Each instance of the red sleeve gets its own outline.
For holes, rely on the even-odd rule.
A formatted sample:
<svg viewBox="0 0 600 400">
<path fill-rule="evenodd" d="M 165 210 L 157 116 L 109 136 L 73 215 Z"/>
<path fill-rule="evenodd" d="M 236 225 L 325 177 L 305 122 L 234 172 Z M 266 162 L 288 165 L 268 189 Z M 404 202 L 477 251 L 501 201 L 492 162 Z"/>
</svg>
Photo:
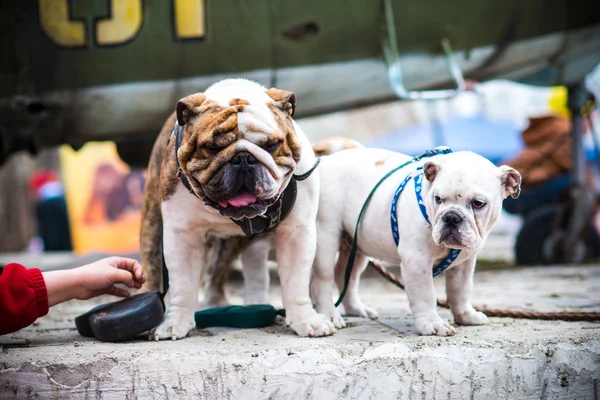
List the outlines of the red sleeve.
<svg viewBox="0 0 600 400">
<path fill-rule="evenodd" d="M 10 333 L 21 329 L 30 325 L 39 317 L 46 315 L 48 311 L 48 298 L 46 286 L 41 272 L 38 268 L 27 269 L 19 264 L 14 263 L 6 266 L 0 276 L 0 335 Z"/>
</svg>

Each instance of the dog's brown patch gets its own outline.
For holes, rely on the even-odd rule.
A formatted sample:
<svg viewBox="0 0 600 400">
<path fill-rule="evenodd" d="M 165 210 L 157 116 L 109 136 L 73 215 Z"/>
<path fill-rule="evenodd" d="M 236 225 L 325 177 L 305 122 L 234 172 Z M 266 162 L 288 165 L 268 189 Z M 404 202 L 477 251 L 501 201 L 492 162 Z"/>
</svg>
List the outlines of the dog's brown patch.
<svg viewBox="0 0 600 400">
<path fill-rule="evenodd" d="M 172 145 L 174 141 L 170 140 L 171 132 L 176 120 L 175 112 L 166 121 L 153 147 L 148 166 L 148 178 L 144 190 L 144 198 L 142 210 L 142 220 L 140 234 L 140 249 L 142 266 L 147 280 L 143 287 L 147 290 L 160 290 L 162 283 L 162 233 L 163 225 L 160 205 L 163 199 L 171 195 L 178 182 L 175 173 L 175 161 L 173 157 L 165 157 L 169 148 L 173 151 Z"/>
<path fill-rule="evenodd" d="M 270 140 L 280 140 L 281 142 L 280 146 L 272 153 L 275 163 L 281 166 L 285 166 L 294 169 L 301 156 L 301 145 L 297 138 L 293 125 L 291 117 L 284 111 L 271 103 L 269 106 L 275 118 L 276 122 L 280 129 L 280 132 L 270 135 Z"/>
<path fill-rule="evenodd" d="M 332 153 L 332 148 L 331 143 L 327 140 L 322 140 L 312 145 L 313 149 L 313 150 L 316 156 L 321 156 L 328 155 Z"/>
<path fill-rule="evenodd" d="M 296 104 L 296 98 L 294 93 L 287 91 L 275 88 L 271 88 L 266 90 L 266 94 L 274 100 L 272 104 L 293 118 L 295 114 Z"/>
<path fill-rule="evenodd" d="M 160 182 L 160 200 L 165 201 L 174 193 L 179 182 L 179 178 L 177 176 L 177 168 L 176 161 L 174 157 L 175 138 L 172 132 L 173 127 L 169 127 L 168 123 L 172 121 L 173 125 L 175 122 L 175 113 L 167 121 L 167 123 L 161 132 L 159 139 L 166 141 L 166 145 L 163 151 L 163 155 L 159 172 Z"/>
<path fill-rule="evenodd" d="M 200 108 L 198 116 L 193 123 L 185 127 L 185 139 L 178 153 L 181 166 L 185 173 L 198 179 L 199 186 L 196 182 L 191 182 L 195 190 L 200 194 L 202 193 L 201 185 L 206 184 L 210 179 L 222 166 L 232 158 L 235 152 L 235 144 L 240 138 L 240 133 L 238 127 L 238 112 L 244 108 L 243 104 L 229 107 L 222 107 L 209 100 Z"/>
<path fill-rule="evenodd" d="M 354 140 L 340 136 L 333 136 L 335 137 L 330 137 L 320 140 L 312 145 L 315 155 L 320 156 L 328 155 L 333 153 L 337 151 L 345 150 L 355 148 L 360 148 L 364 147 L 361 144 Z M 341 149 L 334 151 L 334 148 L 333 143 L 336 142 L 336 148 L 338 143 L 342 143 Z"/>
<path fill-rule="evenodd" d="M 279 132 L 272 133 L 269 139 L 272 143 L 276 141 L 281 141 L 281 144 L 273 154 L 274 161 L 279 165 L 288 167 L 294 169 L 301 156 L 301 145 L 297 138 L 293 124 L 293 117 L 295 113 L 296 103 L 295 95 L 291 92 L 275 88 L 270 88 L 265 93 L 274 100 L 268 105 L 272 113 L 279 128 Z"/>
<path fill-rule="evenodd" d="M 195 93 L 184 98 L 178 101 L 176 108 L 177 117 L 179 125 L 183 126 L 190 122 L 191 118 L 198 114 L 198 108 L 203 104 L 207 97 L 202 93 Z"/>
<path fill-rule="evenodd" d="M 235 98 L 230 101 L 230 106 L 243 106 L 251 104 L 246 100 L 237 98 Z M 242 110 L 239 111 L 243 111 L 243 108 Z"/>
</svg>

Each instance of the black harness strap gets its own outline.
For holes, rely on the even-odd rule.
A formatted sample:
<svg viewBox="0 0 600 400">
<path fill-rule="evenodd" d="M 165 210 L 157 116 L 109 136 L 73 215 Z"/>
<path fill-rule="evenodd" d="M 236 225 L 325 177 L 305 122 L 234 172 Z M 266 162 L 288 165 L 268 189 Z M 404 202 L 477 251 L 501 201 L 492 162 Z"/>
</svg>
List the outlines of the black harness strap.
<svg viewBox="0 0 600 400">
<path fill-rule="evenodd" d="M 304 174 L 298 175 L 293 175 L 293 180 L 298 181 L 303 181 L 308 178 L 312 174 L 319 164 L 321 160 L 320 158 L 317 158 L 314 165 L 306 172 Z"/>
</svg>

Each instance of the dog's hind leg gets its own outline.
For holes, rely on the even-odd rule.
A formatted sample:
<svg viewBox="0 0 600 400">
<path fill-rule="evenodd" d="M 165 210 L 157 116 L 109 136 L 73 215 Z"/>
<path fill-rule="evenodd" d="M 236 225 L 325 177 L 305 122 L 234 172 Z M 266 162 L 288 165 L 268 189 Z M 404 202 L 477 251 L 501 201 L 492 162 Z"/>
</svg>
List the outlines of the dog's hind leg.
<svg viewBox="0 0 600 400">
<path fill-rule="evenodd" d="M 244 283 L 244 305 L 263 304 L 269 304 L 269 290 L 270 278 L 269 269 L 267 264 L 271 247 L 271 235 L 266 235 L 252 240 L 249 245 L 242 254 L 242 259 Z"/>
<path fill-rule="evenodd" d="M 365 305 L 360 298 L 359 289 L 360 278 L 368 264 L 368 258 L 360 253 L 356 253 L 354 264 L 349 280 L 344 299 L 342 300 L 343 314 L 350 316 L 357 316 L 367 318 L 378 318 L 378 313 L 372 308 Z M 344 289 L 345 277 L 350 249 L 347 243 L 342 241 L 337 262 L 335 268 L 335 279 L 340 292 Z"/>
<path fill-rule="evenodd" d="M 210 249 L 207 265 L 203 290 L 204 299 L 202 304 L 202 308 L 206 308 L 223 307 L 229 305 L 225 292 L 225 286 L 227 282 L 230 270 L 231 263 L 245 250 L 249 243 L 249 239 L 242 237 L 221 238 L 211 237 L 207 245 Z"/>
</svg>

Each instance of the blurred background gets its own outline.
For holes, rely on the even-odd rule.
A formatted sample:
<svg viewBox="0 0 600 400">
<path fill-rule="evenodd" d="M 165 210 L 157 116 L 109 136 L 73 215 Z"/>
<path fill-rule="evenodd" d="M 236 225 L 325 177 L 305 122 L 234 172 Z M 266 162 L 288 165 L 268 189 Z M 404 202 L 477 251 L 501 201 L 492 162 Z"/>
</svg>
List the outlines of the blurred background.
<svg viewBox="0 0 600 400">
<path fill-rule="evenodd" d="M 437 145 L 478 152 L 496 164 L 507 163 L 519 169 L 524 177 L 522 198 L 505 201 L 505 211 L 494 234 L 504 237 L 500 256 L 524 265 L 591 261 L 600 258 L 598 203 L 598 148 L 600 125 L 594 101 L 600 94 L 600 2 L 577 0 L 464 0 L 448 1 L 382 0 L 250 0 L 144 0 L 42 0 L 26 2 L 0 1 L 0 176 L 1 260 L 52 253 L 77 254 L 137 254 L 145 171 L 153 141 L 178 100 L 226 77 L 243 77 L 297 93 L 297 121 L 313 142 L 336 135 L 355 139 L 363 144 L 416 155 Z"/>
</svg>

